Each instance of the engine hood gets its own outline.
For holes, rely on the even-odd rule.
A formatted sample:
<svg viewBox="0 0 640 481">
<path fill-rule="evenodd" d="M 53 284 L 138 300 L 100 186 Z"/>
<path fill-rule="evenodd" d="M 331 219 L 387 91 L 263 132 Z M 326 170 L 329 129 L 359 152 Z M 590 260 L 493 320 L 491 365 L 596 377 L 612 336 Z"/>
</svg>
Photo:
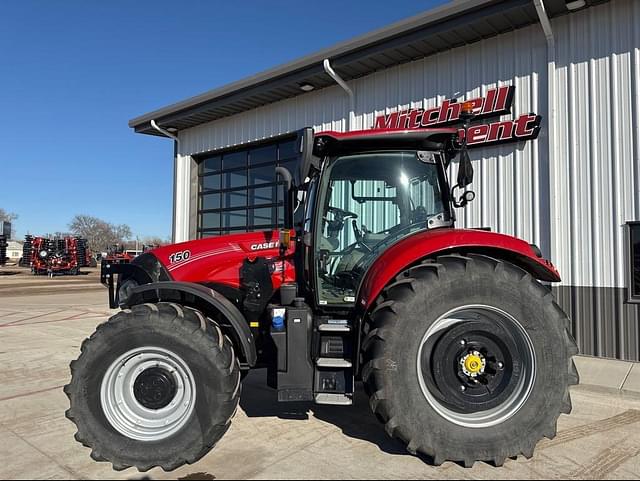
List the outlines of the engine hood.
<svg viewBox="0 0 640 481">
<path fill-rule="evenodd" d="M 205 284 L 223 284 L 235 287 L 240 287 L 240 269 L 246 258 L 250 261 L 260 257 L 273 260 L 273 266 L 274 272 L 287 273 L 283 281 L 290 282 L 295 281 L 295 271 L 292 259 L 295 252 L 295 245 L 294 241 L 285 255 L 284 265 L 281 261 L 280 254 L 279 231 L 274 231 L 237 234 L 215 237 L 181 243 L 163 247 L 150 251 L 166 269 L 172 280 Z"/>
</svg>

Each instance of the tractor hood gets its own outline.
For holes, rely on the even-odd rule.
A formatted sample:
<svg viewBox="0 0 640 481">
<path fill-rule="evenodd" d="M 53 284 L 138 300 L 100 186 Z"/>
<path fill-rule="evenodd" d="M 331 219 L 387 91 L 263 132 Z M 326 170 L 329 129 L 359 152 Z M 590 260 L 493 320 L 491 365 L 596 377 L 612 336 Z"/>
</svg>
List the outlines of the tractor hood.
<svg viewBox="0 0 640 481">
<path fill-rule="evenodd" d="M 240 271 L 245 260 L 252 261 L 259 257 L 263 257 L 273 262 L 272 266 L 273 274 L 279 273 L 284 275 L 274 276 L 274 287 L 283 282 L 295 282 L 295 271 L 293 263 L 293 256 L 295 252 L 295 242 L 293 242 L 285 254 L 284 263 L 280 255 L 279 231 L 274 231 L 237 234 L 215 237 L 181 243 L 159 248 L 149 252 L 164 266 L 171 280 L 204 284 L 221 284 L 237 288 L 241 286 Z"/>
</svg>

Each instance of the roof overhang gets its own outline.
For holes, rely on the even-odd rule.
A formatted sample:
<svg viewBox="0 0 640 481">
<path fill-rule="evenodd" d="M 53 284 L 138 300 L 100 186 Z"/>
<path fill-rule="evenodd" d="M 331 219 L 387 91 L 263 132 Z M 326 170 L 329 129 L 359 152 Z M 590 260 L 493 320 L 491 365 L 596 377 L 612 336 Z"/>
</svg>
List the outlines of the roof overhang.
<svg viewBox="0 0 640 481">
<path fill-rule="evenodd" d="M 133 119 L 129 122 L 129 126 L 139 133 L 163 136 L 150 124 L 153 119 L 163 129 L 175 132 L 282 100 L 304 94 L 301 85 L 310 84 L 316 90 L 334 85 L 334 81 L 324 72 L 323 60 L 329 58 L 333 67 L 344 80 L 351 80 L 397 65 L 433 55 L 437 53 L 486 39 L 539 22 L 533 0 L 458 0 L 302 58 Z M 548 13 L 551 18 L 570 13 L 564 0 L 543 0 Z M 605 3 L 610 0 L 586 0 L 587 6 Z"/>
</svg>

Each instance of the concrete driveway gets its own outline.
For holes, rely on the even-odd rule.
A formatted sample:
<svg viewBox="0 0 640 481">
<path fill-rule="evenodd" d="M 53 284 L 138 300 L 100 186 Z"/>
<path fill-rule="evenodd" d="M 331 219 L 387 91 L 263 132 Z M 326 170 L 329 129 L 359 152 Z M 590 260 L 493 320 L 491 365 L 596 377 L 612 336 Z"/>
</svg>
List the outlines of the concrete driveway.
<svg viewBox="0 0 640 481">
<path fill-rule="evenodd" d="M 139 479 L 145 477 L 156 479 L 350 479 L 354 478 L 389 479 L 447 478 L 452 479 L 529 479 L 533 478 L 636 479 L 640 476 L 640 397 L 618 393 L 598 392 L 579 387 L 573 389 L 574 415 L 561 417 L 558 438 L 540 444 L 533 459 L 509 461 L 500 469 L 481 463 L 469 470 L 450 462 L 437 468 L 407 454 L 402 447 L 388 437 L 368 408 L 367 401 L 360 390 L 354 406 L 346 408 L 332 407 L 278 405 L 274 392 L 265 387 L 263 372 L 252 373 L 245 381 L 241 406 L 230 430 L 216 448 L 200 462 L 171 473 L 154 470 L 143 475 L 133 470 L 115 473 L 108 464 L 96 463 L 89 458 L 89 451 L 74 441 L 74 426 L 63 417 L 68 404 L 61 387 L 68 382 L 68 363 L 78 355 L 80 342 L 110 315 L 104 291 L 92 289 L 69 293 L 57 287 L 48 294 L 12 297 L 10 292 L 0 292 L 0 477 L 7 479 Z"/>
</svg>

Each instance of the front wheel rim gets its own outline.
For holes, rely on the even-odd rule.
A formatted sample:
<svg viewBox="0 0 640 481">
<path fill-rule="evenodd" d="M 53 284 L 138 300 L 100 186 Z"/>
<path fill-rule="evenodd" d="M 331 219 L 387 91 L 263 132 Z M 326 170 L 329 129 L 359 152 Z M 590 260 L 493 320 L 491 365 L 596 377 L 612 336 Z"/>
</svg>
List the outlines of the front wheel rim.
<svg viewBox="0 0 640 481">
<path fill-rule="evenodd" d="M 124 354 L 111 364 L 105 373 L 101 387 L 101 407 L 108 422 L 116 431 L 130 439 L 146 442 L 160 441 L 174 435 L 182 429 L 190 419 L 195 408 L 196 398 L 196 384 L 189 366 L 176 354 L 166 349 L 155 347 L 139 347 Z"/>
<path fill-rule="evenodd" d="M 428 403 L 440 416 L 457 425 L 469 428 L 486 428 L 501 424 L 514 416 L 524 405 L 530 397 L 537 376 L 537 363 L 533 342 L 521 323 L 508 313 L 498 308 L 484 305 L 468 305 L 451 310 L 439 318 L 426 332 L 420 344 L 417 361 L 418 376 L 421 389 Z"/>
</svg>

